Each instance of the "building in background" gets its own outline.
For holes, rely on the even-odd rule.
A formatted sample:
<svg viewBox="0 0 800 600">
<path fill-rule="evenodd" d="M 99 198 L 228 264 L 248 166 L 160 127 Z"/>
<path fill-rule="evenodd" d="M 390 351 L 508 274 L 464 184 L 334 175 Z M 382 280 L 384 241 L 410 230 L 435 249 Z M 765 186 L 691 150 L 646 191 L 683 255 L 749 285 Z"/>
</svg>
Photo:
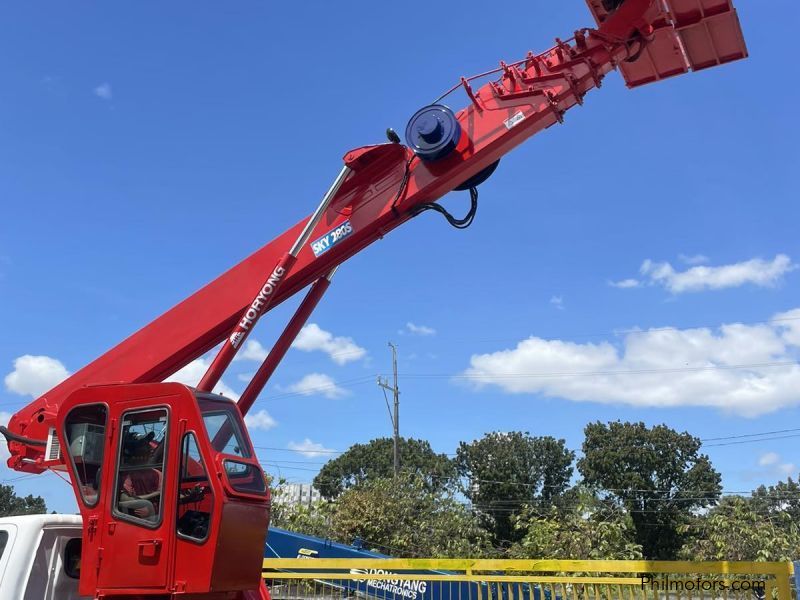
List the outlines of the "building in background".
<svg viewBox="0 0 800 600">
<path fill-rule="evenodd" d="M 313 503 L 321 499 L 320 492 L 310 484 L 306 483 L 287 483 L 279 487 L 275 494 L 273 501 L 278 504 L 286 506 L 297 506 L 302 505 L 309 506 Z"/>
</svg>

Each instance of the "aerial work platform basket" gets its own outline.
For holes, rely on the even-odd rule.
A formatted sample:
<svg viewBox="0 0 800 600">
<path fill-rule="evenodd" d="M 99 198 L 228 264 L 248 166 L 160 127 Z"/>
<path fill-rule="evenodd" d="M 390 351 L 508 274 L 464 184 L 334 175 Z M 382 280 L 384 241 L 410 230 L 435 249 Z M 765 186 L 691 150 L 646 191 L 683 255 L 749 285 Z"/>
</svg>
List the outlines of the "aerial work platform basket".
<svg viewBox="0 0 800 600">
<path fill-rule="evenodd" d="M 641 55 L 620 64 L 619 68 L 628 86 L 635 87 L 692 71 L 697 71 L 745 58 L 748 54 L 737 13 L 730 0 L 661 0 L 661 14 L 652 22 L 652 30 L 648 32 L 648 43 L 642 47 Z M 609 0 L 586 0 L 598 24 L 603 23 L 610 13 L 605 9 Z"/>
</svg>

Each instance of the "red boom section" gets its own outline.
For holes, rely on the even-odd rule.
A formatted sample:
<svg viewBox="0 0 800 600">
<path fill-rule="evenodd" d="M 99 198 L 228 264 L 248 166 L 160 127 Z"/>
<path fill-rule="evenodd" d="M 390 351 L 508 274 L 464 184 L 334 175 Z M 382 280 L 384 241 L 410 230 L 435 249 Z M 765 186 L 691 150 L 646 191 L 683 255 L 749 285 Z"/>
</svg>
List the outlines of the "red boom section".
<svg viewBox="0 0 800 600">
<path fill-rule="evenodd" d="M 683 10 L 688 0 L 671 0 L 675 10 L 661 0 L 627 0 L 610 16 L 596 0 L 589 2 L 601 25 L 598 30 L 580 30 L 567 42 L 558 40 L 555 47 L 540 55 L 530 54 L 521 61 L 507 64 L 482 76 L 498 75 L 475 91 L 467 78 L 460 83 L 470 101 L 467 107 L 456 113 L 463 131 L 455 151 L 442 160 L 425 163 L 399 143 L 360 148 L 345 155 L 344 162 L 351 170 L 311 237 L 271 300 L 272 308 L 328 273 L 332 269 L 413 216 L 420 205 L 434 201 L 485 169 L 531 136 L 563 120 L 566 110 L 583 103 L 584 94 L 599 85 L 606 74 L 619 66 L 633 85 L 683 71 L 669 62 L 681 48 L 665 48 L 663 40 L 678 37 L 689 50 L 688 61 L 693 68 L 711 66 L 705 53 L 709 42 L 717 58 L 715 64 L 745 55 L 738 22 L 727 0 L 690 1 L 702 11 Z M 42 441 L 55 421 L 56 411 L 67 395 L 81 386 L 108 383 L 140 383 L 161 381 L 228 337 L 264 280 L 295 241 L 306 220 L 302 221 L 17 413 L 8 425 L 12 434 Z M 40 472 L 50 465 L 43 459 L 44 447 L 11 440 L 9 467 L 28 472 Z M 727 12 L 709 14 L 705 7 L 728 6 Z M 711 42 L 702 41 L 698 27 L 711 31 Z M 330 243 L 314 245 L 314 241 L 324 236 Z M 645 64 L 646 75 L 637 74 L 641 64 Z"/>
</svg>

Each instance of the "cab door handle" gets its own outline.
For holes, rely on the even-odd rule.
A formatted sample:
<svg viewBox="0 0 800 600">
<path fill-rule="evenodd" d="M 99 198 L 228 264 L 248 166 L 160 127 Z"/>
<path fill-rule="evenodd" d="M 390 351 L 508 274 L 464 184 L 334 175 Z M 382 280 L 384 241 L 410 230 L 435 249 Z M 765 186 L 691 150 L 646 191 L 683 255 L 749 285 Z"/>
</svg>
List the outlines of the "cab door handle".
<svg viewBox="0 0 800 600">
<path fill-rule="evenodd" d="M 140 557 L 154 559 L 159 554 L 161 545 L 162 545 L 163 541 L 162 539 L 146 539 L 138 541 L 138 549 Z"/>
</svg>

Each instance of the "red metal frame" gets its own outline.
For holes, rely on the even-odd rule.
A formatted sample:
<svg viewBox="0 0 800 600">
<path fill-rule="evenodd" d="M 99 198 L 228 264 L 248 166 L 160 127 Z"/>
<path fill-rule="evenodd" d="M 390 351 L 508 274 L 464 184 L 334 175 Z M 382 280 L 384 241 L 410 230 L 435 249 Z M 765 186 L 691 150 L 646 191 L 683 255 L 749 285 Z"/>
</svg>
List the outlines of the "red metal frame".
<svg viewBox="0 0 800 600">
<path fill-rule="evenodd" d="M 420 206 L 436 200 L 490 166 L 529 137 L 563 120 L 567 110 L 582 103 L 587 92 L 600 86 L 605 75 L 618 67 L 630 87 L 746 57 L 747 53 L 736 13 L 729 0 L 627 0 L 611 15 L 604 10 L 601 0 L 587 0 L 599 28 L 578 30 L 568 41 L 557 40 L 553 49 L 510 63 L 501 62 L 499 68 L 461 81 L 444 96 L 462 87 L 470 103 L 455 114 L 463 130 L 455 151 L 443 159 L 428 163 L 416 158 L 407 147 L 395 143 L 358 148 L 344 155 L 344 168 L 316 213 L 293 227 L 15 414 L 6 432 L 11 456 L 7 464 L 20 471 L 35 473 L 63 464 L 63 460 L 46 461 L 43 442 L 57 422 L 67 398 L 82 387 L 113 383 L 150 384 L 161 381 L 221 342 L 222 348 L 197 388 L 211 390 L 258 319 L 265 313 L 312 283 L 313 287 L 240 400 L 240 413 L 247 412 L 328 286 L 329 276 L 338 265 L 417 214 Z M 102 500 L 95 509 L 82 506 L 89 532 L 99 524 L 92 520 L 107 507 Z M 164 395 L 158 388 L 156 383 L 151 397 Z M 476 89 L 477 80 L 494 77 Z M 262 585 L 260 597 L 267 597 Z"/>
</svg>

